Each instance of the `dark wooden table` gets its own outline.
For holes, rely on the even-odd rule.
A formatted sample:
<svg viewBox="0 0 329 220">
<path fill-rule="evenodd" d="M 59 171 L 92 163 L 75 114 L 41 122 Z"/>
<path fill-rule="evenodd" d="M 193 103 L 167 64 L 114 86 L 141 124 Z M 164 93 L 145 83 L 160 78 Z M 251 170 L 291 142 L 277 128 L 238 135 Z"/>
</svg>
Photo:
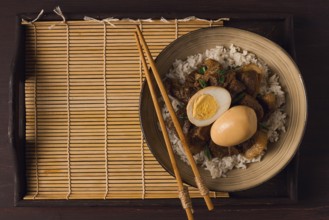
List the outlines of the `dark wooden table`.
<svg viewBox="0 0 329 220">
<path fill-rule="evenodd" d="M 103 1 L 96 0 L 92 1 L 56 1 L 52 0 L 38 1 L 33 0 L 27 1 L 0 1 L 0 20 L 1 24 L 0 41 L 1 60 L 0 65 L 0 103 L 1 107 L 0 126 L 0 219 L 82 219 L 185 219 L 185 214 L 177 203 L 171 205 L 154 199 L 154 204 L 142 202 L 136 203 L 122 202 L 118 205 L 94 207 L 77 206 L 61 207 L 56 206 L 36 207 L 14 207 L 14 166 L 13 157 L 8 138 L 9 106 L 9 80 L 12 60 L 15 54 L 15 39 L 17 15 L 21 13 L 36 13 L 43 9 L 48 12 L 52 11 L 55 6 L 60 5 L 64 13 L 109 14 L 148 14 L 181 14 L 198 15 L 216 12 L 220 16 L 224 13 L 285 13 L 294 15 L 295 37 L 295 48 L 297 56 L 297 61 L 303 76 L 308 96 L 309 116 L 305 135 L 300 147 L 298 192 L 300 200 L 296 203 L 282 204 L 271 204 L 266 202 L 261 205 L 239 205 L 232 203 L 217 206 L 215 211 L 209 213 L 201 202 L 197 202 L 195 219 L 235 219 L 239 218 L 248 219 L 329 219 L 329 149 L 326 145 L 329 132 L 328 126 L 329 98 L 329 66 L 327 61 L 329 48 L 329 2 L 325 0 L 301 1 L 294 0 L 274 1 L 267 0 L 239 1 L 226 1 L 210 0 L 200 1 L 192 0 L 188 1 L 184 0 L 179 1 L 171 0 L 164 1 L 128 0 L 113 1 L 109 0 Z"/>
</svg>

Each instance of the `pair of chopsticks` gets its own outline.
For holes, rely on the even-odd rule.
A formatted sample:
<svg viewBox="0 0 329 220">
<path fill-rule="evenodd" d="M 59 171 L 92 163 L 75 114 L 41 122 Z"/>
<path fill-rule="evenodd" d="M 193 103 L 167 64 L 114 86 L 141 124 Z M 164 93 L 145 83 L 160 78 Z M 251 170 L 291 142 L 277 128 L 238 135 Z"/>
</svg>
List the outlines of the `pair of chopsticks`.
<svg viewBox="0 0 329 220">
<path fill-rule="evenodd" d="M 164 120 L 161 111 L 160 107 L 158 103 L 150 73 L 144 56 L 143 49 L 144 49 L 155 79 L 159 89 L 174 125 L 174 126 L 181 141 L 186 155 L 190 164 L 195 177 L 195 181 L 200 193 L 203 197 L 209 210 L 212 210 L 214 208 L 211 200 L 209 196 L 209 191 L 204 184 L 191 152 L 190 152 L 187 141 L 181 127 L 164 86 L 160 77 L 160 76 L 142 33 L 138 26 L 136 26 L 136 31 L 134 34 L 136 39 L 137 45 L 145 72 L 146 79 L 149 87 L 152 99 L 156 112 L 164 138 L 166 146 L 174 172 L 178 186 L 179 196 L 181 200 L 183 208 L 185 209 L 188 217 L 188 219 L 193 219 L 192 206 L 188 191 L 186 186 L 184 186 L 178 169 L 174 154 Z"/>
</svg>

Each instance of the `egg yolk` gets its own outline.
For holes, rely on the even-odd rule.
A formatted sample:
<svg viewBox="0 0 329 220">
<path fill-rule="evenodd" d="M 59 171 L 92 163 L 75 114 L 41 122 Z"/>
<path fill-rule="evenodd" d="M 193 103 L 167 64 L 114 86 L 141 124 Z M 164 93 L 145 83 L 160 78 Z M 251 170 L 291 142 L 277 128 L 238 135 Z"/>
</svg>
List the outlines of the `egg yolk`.
<svg viewBox="0 0 329 220">
<path fill-rule="evenodd" d="M 214 97 L 208 94 L 203 94 L 196 98 L 196 99 L 193 105 L 193 109 L 192 114 L 195 119 L 201 120 L 205 120 L 210 118 L 215 115 L 219 106 L 216 101 Z"/>
</svg>

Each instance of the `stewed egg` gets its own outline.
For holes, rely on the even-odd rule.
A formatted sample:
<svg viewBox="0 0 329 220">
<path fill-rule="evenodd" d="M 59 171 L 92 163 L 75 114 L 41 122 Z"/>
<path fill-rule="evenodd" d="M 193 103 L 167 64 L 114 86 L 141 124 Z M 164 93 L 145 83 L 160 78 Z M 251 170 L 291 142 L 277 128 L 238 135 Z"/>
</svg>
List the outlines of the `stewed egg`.
<svg viewBox="0 0 329 220">
<path fill-rule="evenodd" d="M 255 133 L 257 129 L 257 117 L 255 112 L 252 108 L 245 106 L 239 105 L 241 106 L 235 106 L 231 108 L 219 117 L 214 123 L 211 128 L 211 133 L 210 131 L 212 141 L 216 144 L 222 146 L 230 147 L 231 146 L 237 145 L 247 140 L 252 137 Z"/>
</svg>

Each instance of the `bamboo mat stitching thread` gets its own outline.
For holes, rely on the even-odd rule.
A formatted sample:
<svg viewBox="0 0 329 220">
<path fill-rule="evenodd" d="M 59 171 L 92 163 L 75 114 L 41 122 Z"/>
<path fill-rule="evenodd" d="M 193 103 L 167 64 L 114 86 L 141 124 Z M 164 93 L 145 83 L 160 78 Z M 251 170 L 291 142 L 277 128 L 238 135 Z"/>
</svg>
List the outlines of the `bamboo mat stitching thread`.
<svg viewBox="0 0 329 220">
<path fill-rule="evenodd" d="M 66 30 L 66 37 L 67 43 L 66 41 L 67 48 L 66 46 L 67 60 L 66 66 L 67 76 L 67 117 L 68 123 L 67 132 L 67 155 L 68 175 L 68 192 L 66 196 L 66 199 L 70 199 L 69 198 L 71 194 L 71 170 L 70 151 L 70 144 L 71 134 L 70 123 L 71 125 L 70 110 L 70 72 L 69 68 L 70 64 L 69 48 L 70 43 L 69 36 L 69 25 L 64 21 L 65 22 Z"/>
<path fill-rule="evenodd" d="M 66 100 L 67 106 L 66 104 L 67 112 L 67 124 L 68 122 L 67 131 L 67 161 L 68 187 L 68 191 L 66 195 L 66 199 L 69 200 L 70 197 L 72 192 L 71 173 L 71 148 L 70 150 L 71 144 L 71 122 L 70 95 L 71 92 L 70 87 L 70 29 L 65 17 L 59 7 L 56 7 L 53 11 L 59 16 L 63 19 L 60 23 L 65 25 L 66 33 L 66 72 L 67 82 L 66 80 L 67 86 L 67 93 Z M 49 29 L 50 29 L 54 28 L 57 24 L 56 22 L 55 24 L 49 27 Z"/>
<path fill-rule="evenodd" d="M 104 70 L 103 69 L 104 93 L 104 111 L 105 115 L 104 119 L 105 135 L 104 133 L 105 139 L 105 173 L 106 179 L 105 177 L 106 185 L 106 189 L 104 197 L 105 200 L 106 198 L 109 190 L 108 177 L 109 176 L 108 169 L 108 143 L 107 138 L 108 140 L 107 129 L 107 105 L 107 88 L 106 69 L 107 65 L 106 64 L 106 56 L 107 36 L 107 31 L 106 24 L 107 23 L 103 22 L 104 30 L 104 41 L 103 48 L 104 46 L 103 53 L 103 58 L 104 62 L 103 66 Z"/>
<path fill-rule="evenodd" d="M 142 133 L 141 134 L 141 162 L 142 180 L 142 199 L 145 199 L 145 192 L 146 194 L 145 185 L 145 175 L 144 152 L 144 137 Z M 141 57 L 139 60 L 140 64 L 139 65 L 140 73 L 139 71 L 140 79 L 140 88 L 142 88 L 143 75 L 142 62 Z M 143 31 L 143 27 L 142 20 L 139 20 L 139 26 L 141 30 L 142 31 Z"/>
</svg>

